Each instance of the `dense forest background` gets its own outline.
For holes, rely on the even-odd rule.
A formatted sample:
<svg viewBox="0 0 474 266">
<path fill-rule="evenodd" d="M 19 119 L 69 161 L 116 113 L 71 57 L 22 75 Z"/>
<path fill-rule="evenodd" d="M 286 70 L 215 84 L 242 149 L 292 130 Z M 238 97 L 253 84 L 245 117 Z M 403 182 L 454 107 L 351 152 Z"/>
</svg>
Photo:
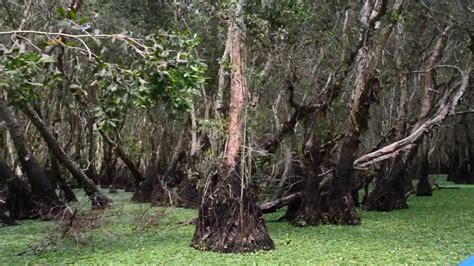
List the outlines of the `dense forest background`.
<svg viewBox="0 0 474 266">
<path fill-rule="evenodd" d="M 104 189 L 133 192 L 133 201 L 150 203 L 155 206 L 176 206 L 200 209 L 192 244 L 196 249 L 226 252 L 243 252 L 273 249 L 275 245 L 267 232 L 262 213 L 270 213 L 287 206 L 287 211 L 281 219 L 297 226 L 328 224 L 357 225 L 362 222 L 356 206 L 373 212 L 408 208 L 407 199 L 412 195 L 431 196 L 434 184 L 430 174 L 447 174 L 449 181 L 474 184 L 474 92 L 472 81 L 474 42 L 474 4 L 467 0 L 444 1 L 370 0 L 359 1 L 289 0 L 144 1 L 128 0 L 69 1 L 1 0 L 0 5 L 0 156 L 1 219 L 3 223 L 13 224 L 22 219 L 49 218 L 68 209 L 67 203 L 76 200 L 75 189 L 82 188 L 95 209 L 114 206 Z"/>
</svg>

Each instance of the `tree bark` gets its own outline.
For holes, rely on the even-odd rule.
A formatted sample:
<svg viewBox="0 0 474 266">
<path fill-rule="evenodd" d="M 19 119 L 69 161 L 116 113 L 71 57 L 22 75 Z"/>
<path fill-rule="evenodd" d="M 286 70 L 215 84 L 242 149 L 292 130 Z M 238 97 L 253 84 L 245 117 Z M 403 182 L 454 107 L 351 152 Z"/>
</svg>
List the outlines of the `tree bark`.
<svg viewBox="0 0 474 266">
<path fill-rule="evenodd" d="M 263 214 L 264 213 L 272 213 L 296 200 L 300 199 L 302 193 L 301 192 L 297 192 L 297 193 L 290 194 L 286 196 L 267 202 L 260 204 L 259 207 Z"/>
<path fill-rule="evenodd" d="M 406 168 L 408 167 L 404 161 L 403 156 L 397 156 L 389 163 L 388 170 L 384 173 L 380 173 L 375 178 L 375 187 L 369 196 L 368 191 L 368 184 L 366 185 L 365 192 L 364 208 L 370 211 L 388 211 L 394 209 L 407 208 L 406 198 L 403 192 L 403 181 L 411 182 L 411 178 L 407 174 Z M 409 99 L 407 81 L 407 75 L 402 66 L 403 66 L 402 53 L 405 47 L 404 19 L 401 16 L 397 26 L 395 62 L 398 70 L 400 92 L 399 111 L 395 128 L 396 137 L 399 139 L 406 137 L 407 125 L 408 107 Z M 377 144 L 376 150 L 380 148 Z"/>
<path fill-rule="evenodd" d="M 323 198 L 322 207 L 324 213 L 329 223 L 355 225 L 360 224 L 360 218 L 355 208 L 355 204 L 351 194 L 352 180 L 354 174 L 353 163 L 359 148 L 360 136 L 367 129 L 369 117 L 369 110 L 372 103 L 376 101 L 376 95 L 380 91 L 378 78 L 375 77 L 375 69 L 392 31 L 394 25 L 390 24 L 382 31 L 380 43 L 376 44 L 373 36 L 376 23 L 380 22 L 379 19 L 386 14 L 388 1 L 382 1 L 378 9 L 373 1 L 366 0 L 361 11 L 359 20 L 365 29 L 361 37 L 364 40 L 361 47 L 358 51 L 356 73 L 355 87 L 352 94 L 349 115 L 349 129 L 342 144 L 335 175 L 331 182 L 330 188 L 327 196 Z M 392 11 L 399 13 L 402 7 L 403 0 L 395 2 Z"/>
<path fill-rule="evenodd" d="M 303 160 L 304 174 L 304 186 L 301 198 L 301 203 L 294 217 L 294 220 L 290 221 L 293 225 L 300 226 L 318 225 L 325 221 L 321 210 L 320 191 L 320 186 L 322 170 L 321 169 L 322 157 L 320 152 L 316 134 L 315 135 L 311 129 L 310 135 L 305 144 Z"/>
<path fill-rule="evenodd" d="M 425 138 L 424 143 L 422 147 L 421 148 L 420 168 L 419 175 L 419 181 L 417 185 L 416 192 L 416 196 L 432 196 L 432 190 L 431 185 L 429 179 L 429 173 L 430 167 L 428 159 L 429 141 Z"/>
<path fill-rule="evenodd" d="M 245 28 L 243 13 L 243 0 L 236 3 L 233 17 L 231 19 L 229 28 L 231 41 L 231 50 L 230 54 L 232 66 L 231 85 L 230 93 L 231 97 L 229 114 L 230 120 L 228 131 L 228 141 L 223 164 L 209 179 L 203 194 L 203 199 L 199 211 L 199 216 L 197 220 L 195 233 L 191 245 L 197 249 L 221 252 L 253 252 L 259 250 L 268 250 L 274 248 L 274 244 L 267 232 L 263 216 L 256 203 L 256 199 L 248 188 L 243 175 L 244 171 L 238 171 L 238 155 L 242 141 L 242 134 L 243 126 L 242 117 L 245 106 L 245 98 L 248 91 L 246 76 L 246 56 L 244 40 Z M 244 167 L 241 163 L 239 167 Z"/>
<path fill-rule="evenodd" d="M 86 171 L 87 176 L 97 185 L 99 184 L 99 178 L 96 166 L 96 142 L 94 134 L 94 117 L 90 115 L 87 119 L 87 123 L 86 128 L 87 132 L 88 154 L 88 165 Z"/>
<path fill-rule="evenodd" d="M 31 184 L 32 192 L 40 198 L 42 202 L 48 206 L 62 205 L 62 204 L 55 192 L 55 191 L 44 171 L 37 162 L 35 157 L 28 147 L 27 143 L 23 137 L 21 128 L 20 127 L 5 99 L 4 91 L 0 91 L 0 120 L 5 121 L 15 147 L 23 170 L 30 184 Z"/>
</svg>

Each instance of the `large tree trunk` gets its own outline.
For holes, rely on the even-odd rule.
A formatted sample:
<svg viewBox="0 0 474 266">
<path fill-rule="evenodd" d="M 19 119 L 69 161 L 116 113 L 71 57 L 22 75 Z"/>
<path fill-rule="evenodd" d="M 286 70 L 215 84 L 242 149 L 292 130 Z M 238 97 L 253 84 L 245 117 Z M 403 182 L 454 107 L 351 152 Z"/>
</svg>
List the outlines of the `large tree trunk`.
<svg viewBox="0 0 474 266">
<path fill-rule="evenodd" d="M 30 150 L 22 134 L 23 131 L 21 129 L 5 99 L 4 92 L 0 90 L 0 120 L 5 121 L 15 147 L 23 170 L 27 177 L 32 189 L 32 193 L 38 197 L 45 205 L 52 207 L 63 204 L 59 199 L 55 192 L 54 188 L 45 173 L 36 160 L 36 158 Z"/>
<path fill-rule="evenodd" d="M 380 18 L 386 14 L 388 1 L 381 1 L 379 6 L 372 1 L 366 0 L 360 14 L 360 21 L 364 28 L 364 32 L 361 36 L 363 39 L 362 47 L 358 50 L 355 86 L 352 95 L 349 113 L 349 129 L 342 144 L 341 150 L 334 177 L 331 181 L 329 191 L 326 196 L 322 198 L 322 210 L 326 217 L 328 223 L 356 225 L 360 223 L 360 218 L 356 210 L 354 201 L 352 197 L 351 191 L 353 183 L 352 181 L 354 173 L 353 164 L 356 155 L 359 149 L 360 136 L 368 128 L 369 112 L 371 104 L 376 100 L 376 96 L 380 89 L 379 79 L 375 77 L 375 70 L 382 52 L 393 29 L 393 24 L 388 25 L 381 33 L 379 43 L 373 37 L 375 25 L 380 22 Z M 392 11 L 398 13 L 401 9 L 403 1 L 395 1 Z"/>
<path fill-rule="evenodd" d="M 395 158 L 388 171 L 385 175 L 377 179 L 374 190 L 369 194 L 365 203 L 365 209 L 372 211 L 390 211 L 394 209 L 402 209 L 408 207 L 406 203 L 403 179 L 406 175 L 407 167 L 402 154 Z"/>
<path fill-rule="evenodd" d="M 246 58 L 244 41 L 245 27 L 243 15 L 243 1 L 239 1 L 236 5 L 234 15 L 231 19 L 229 28 L 231 41 L 231 50 L 230 54 L 232 65 L 230 111 L 229 109 L 230 122 L 228 132 L 228 142 L 223 165 L 210 179 L 203 193 L 203 199 L 199 211 L 199 216 L 197 220 L 195 233 L 191 245 L 197 249 L 221 252 L 250 252 L 273 249 L 274 244 L 267 232 L 262 213 L 256 204 L 256 200 L 247 186 L 246 177 L 243 175 L 244 171 L 238 171 L 243 165 L 236 167 L 238 154 L 242 143 L 242 132 L 243 128 L 242 117 L 245 104 L 245 97 L 248 90 L 246 75 Z"/>
<path fill-rule="evenodd" d="M 299 226 L 318 225 L 322 222 L 324 222 L 320 204 L 320 185 L 322 171 L 320 166 L 322 162 L 316 135 L 317 134 L 311 133 L 311 137 L 306 141 L 303 160 L 304 172 L 304 185 L 301 198 L 301 203 L 294 217 L 295 217 L 293 221 L 291 221 L 294 225 Z"/>
<path fill-rule="evenodd" d="M 418 150 L 418 143 L 426 131 L 420 131 L 432 107 L 432 88 L 434 85 L 433 68 L 441 58 L 445 41 L 450 28 L 448 25 L 438 38 L 433 50 L 432 54 L 428 61 L 427 68 L 428 70 L 424 77 L 423 95 L 421 101 L 421 110 L 417 122 L 412 131 L 410 137 L 416 133 L 420 132 L 416 140 L 411 141 L 407 147 L 408 151 L 406 157 L 402 155 L 396 155 L 392 162 L 392 165 L 388 174 L 379 181 L 370 196 L 365 207 L 367 210 L 386 211 L 408 207 L 406 200 L 410 194 L 407 190 L 406 185 L 412 178 L 407 170 L 410 166 Z M 431 189 L 428 178 L 428 148 L 426 147 L 421 151 L 422 157 L 422 168 L 419 185 L 420 194 L 431 195 Z M 397 127 L 398 138 L 402 140 L 405 136 L 406 126 L 406 106 L 403 104 Z M 405 74 L 401 74 L 401 84 L 402 90 L 406 83 Z M 397 59 L 397 64 L 401 66 L 400 59 Z"/>
<path fill-rule="evenodd" d="M 421 122 L 426 120 L 432 107 L 433 96 L 432 95 L 436 84 L 434 75 L 435 73 L 434 67 L 442 57 L 443 53 L 444 45 L 451 27 L 452 26 L 447 26 L 438 39 L 427 66 L 428 71 L 424 74 L 423 94 L 420 113 L 418 123 L 415 127 L 416 128 Z M 424 145 L 421 150 L 421 160 L 419 182 L 417 186 L 416 195 L 419 196 L 432 196 L 431 186 L 429 180 L 428 174 L 429 170 L 428 153 L 429 149 L 427 146 L 429 141 L 425 135 Z"/>
<path fill-rule="evenodd" d="M 403 179 L 409 179 L 410 183 L 412 177 L 408 178 L 406 168 L 408 167 L 405 162 L 403 156 L 398 156 L 390 162 L 388 169 L 385 173 L 380 173 L 375 178 L 375 188 L 368 196 L 368 188 L 366 188 L 366 197 L 363 204 L 366 209 L 372 211 L 388 211 L 392 209 L 406 208 L 407 206 L 403 190 Z M 395 128 L 397 139 L 405 137 L 407 129 L 407 123 L 409 96 L 407 81 L 407 75 L 402 68 L 403 64 L 402 58 L 405 45 L 404 19 L 401 17 L 397 25 L 397 33 L 396 37 L 397 47 L 395 55 L 395 59 L 397 67 L 400 71 L 398 75 L 399 79 L 400 96 L 399 103 L 400 106 Z"/>
<path fill-rule="evenodd" d="M 199 209 L 199 215 L 192 244 L 196 249 L 213 251 L 218 252 L 253 252 L 259 250 L 268 250 L 274 248 L 274 244 L 267 232 L 263 216 L 252 194 L 244 190 L 242 194 L 242 188 L 239 175 L 236 170 L 230 170 L 225 167 L 222 167 L 210 177 L 208 189 L 203 193 L 203 200 Z"/>
<path fill-rule="evenodd" d="M 417 185 L 416 192 L 416 196 L 432 196 L 432 190 L 431 185 L 429 179 L 429 173 L 430 167 L 428 159 L 428 153 L 429 149 L 428 144 L 429 146 L 429 141 L 425 138 L 424 143 L 422 147 L 421 148 L 420 167 L 419 176 L 419 181 Z"/>
<path fill-rule="evenodd" d="M 107 197 L 100 192 L 94 183 L 75 162 L 70 159 L 59 145 L 57 141 L 51 133 L 46 125 L 35 111 L 28 104 L 24 104 L 21 109 L 25 113 L 41 134 L 47 145 L 51 151 L 61 164 L 63 164 L 80 184 L 84 186 L 84 190 L 91 201 L 93 208 L 107 208 L 112 204 L 112 200 Z"/>
<path fill-rule="evenodd" d="M 322 199 L 321 207 L 324 214 L 326 216 L 327 222 L 334 224 L 340 224 L 355 225 L 360 224 L 360 217 L 355 207 L 355 203 L 352 197 L 351 188 L 353 172 L 352 163 L 358 148 L 359 141 L 357 136 L 348 135 L 342 145 L 338 164 L 336 167 L 336 173 L 330 184 L 329 192 Z"/>
</svg>

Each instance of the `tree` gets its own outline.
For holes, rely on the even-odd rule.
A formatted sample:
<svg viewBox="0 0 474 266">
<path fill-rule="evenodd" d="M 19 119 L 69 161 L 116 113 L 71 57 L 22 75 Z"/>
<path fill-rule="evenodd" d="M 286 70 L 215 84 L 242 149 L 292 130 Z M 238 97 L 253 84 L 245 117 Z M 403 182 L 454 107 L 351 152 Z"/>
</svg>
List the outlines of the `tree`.
<svg viewBox="0 0 474 266">
<path fill-rule="evenodd" d="M 5 92 L 2 88 L 0 92 L 0 120 L 5 121 L 6 124 L 11 136 L 20 161 L 22 168 L 26 175 L 31 186 L 32 193 L 39 200 L 35 210 L 29 210 L 39 214 L 48 212 L 53 209 L 61 208 L 64 204 L 59 199 L 54 189 L 44 171 L 39 165 L 35 157 L 29 148 L 21 132 L 22 131 L 12 112 L 11 108 L 7 103 L 5 97 Z M 21 200 L 24 201 L 30 201 L 27 197 Z M 24 198 L 29 196 L 24 194 L 23 194 Z M 25 186 L 23 190 L 27 190 Z M 9 172 L 6 169 L 5 172 Z"/>
<path fill-rule="evenodd" d="M 357 58 L 355 86 L 353 90 L 349 109 L 348 130 L 343 140 L 338 161 L 336 167 L 335 177 L 331 181 L 330 188 L 326 199 L 323 199 L 323 209 L 326 210 L 328 219 L 331 223 L 350 224 L 360 224 L 360 218 L 355 208 L 355 204 L 351 194 L 352 178 L 354 174 L 353 169 L 353 162 L 358 151 L 361 134 L 367 129 L 369 117 L 368 116 L 371 104 L 376 101 L 380 88 L 380 83 L 379 79 L 375 74 L 375 68 L 378 64 L 383 50 L 389 38 L 395 23 L 388 24 L 379 37 L 380 39 L 378 45 L 373 39 L 374 30 L 381 17 L 387 13 L 388 7 L 388 1 L 382 1 L 378 6 L 372 1 L 365 1 L 360 16 L 360 21 L 364 28 L 362 45 L 358 52 Z M 396 1 L 391 11 L 398 15 L 402 7 L 403 1 Z"/>
<path fill-rule="evenodd" d="M 244 121 L 245 101 L 248 90 L 246 73 L 245 26 L 243 14 L 244 1 L 239 1 L 234 3 L 232 14 L 229 24 L 229 36 L 231 45 L 230 54 L 232 66 L 230 92 L 229 121 L 227 147 L 222 165 L 210 175 L 207 186 L 203 192 L 202 201 L 199 211 L 196 228 L 192 243 L 196 249 L 223 252 L 253 252 L 259 250 L 273 249 L 274 244 L 267 232 L 261 211 L 256 204 L 254 196 L 247 186 L 248 182 L 242 170 L 244 166 L 238 159 L 240 150 L 240 156 L 244 156 L 241 147 L 244 140 L 242 134 Z"/>
</svg>

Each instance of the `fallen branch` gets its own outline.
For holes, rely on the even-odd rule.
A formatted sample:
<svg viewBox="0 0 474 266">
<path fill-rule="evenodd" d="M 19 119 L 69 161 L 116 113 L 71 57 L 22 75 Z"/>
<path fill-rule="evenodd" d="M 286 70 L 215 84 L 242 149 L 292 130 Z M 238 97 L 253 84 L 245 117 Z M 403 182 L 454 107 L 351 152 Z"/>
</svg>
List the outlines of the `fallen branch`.
<svg viewBox="0 0 474 266">
<path fill-rule="evenodd" d="M 460 99 L 464 94 L 469 84 L 469 79 L 472 67 L 470 64 L 462 74 L 462 80 L 461 85 L 450 101 L 449 98 L 450 92 L 446 94 L 440 107 L 436 115 L 422 124 L 411 134 L 405 138 L 372 152 L 365 155 L 354 161 L 353 168 L 361 169 L 375 163 L 394 157 L 401 152 L 408 149 L 413 145 L 416 145 L 426 133 L 428 133 L 438 126 L 449 116 L 455 113 L 455 109 Z M 472 57 L 471 53 L 470 60 Z"/>
<path fill-rule="evenodd" d="M 302 194 L 302 192 L 296 192 L 298 193 L 291 194 L 275 200 L 268 202 L 260 204 L 259 207 L 263 214 L 264 213 L 270 213 L 275 212 L 279 209 L 300 198 Z"/>
</svg>

